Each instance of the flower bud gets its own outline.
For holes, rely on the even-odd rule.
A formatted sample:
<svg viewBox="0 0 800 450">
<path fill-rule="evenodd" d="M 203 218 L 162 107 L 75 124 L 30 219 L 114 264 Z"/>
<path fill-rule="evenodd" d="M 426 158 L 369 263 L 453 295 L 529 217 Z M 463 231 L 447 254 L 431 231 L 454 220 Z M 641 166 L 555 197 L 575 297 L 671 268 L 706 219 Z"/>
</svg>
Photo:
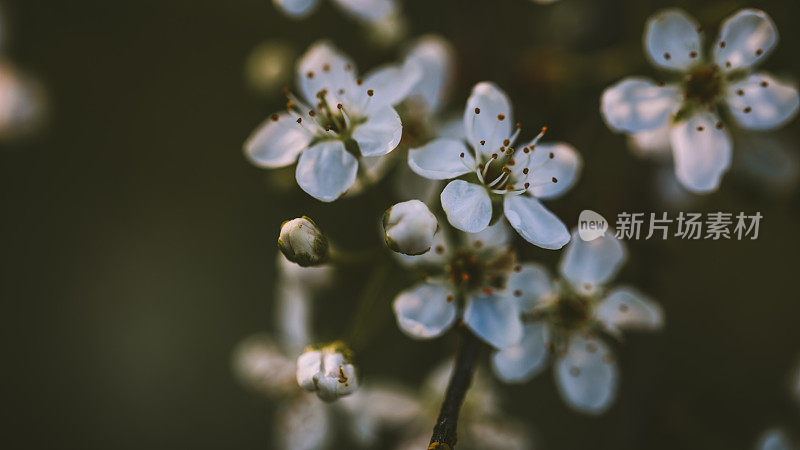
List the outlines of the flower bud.
<svg viewBox="0 0 800 450">
<path fill-rule="evenodd" d="M 323 263 L 327 261 L 329 254 L 329 247 L 327 239 L 323 233 L 310 218 L 304 216 L 283 223 L 278 240 L 278 246 L 287 259 L 303 267 L 315 266 Z"/>
<path fill-rule="evenodd" d="M 386 242 L 389 248 L 396 252 L 408 255 L 418 255 L 423 254 L 430 250 L 434 237 L 438 230 L 438 223 L 436 218 L 424 203 L 418 200 L 411 200 L 396 204 L 387 210 L 383 217 L 383 224 Z"/>
<path fill-rule="evenodd" d="M 343 344 L 336 342 L 320 349 L 308 349 L 297 359 L 297 381 L 300 387 L 307 391 L 316 393 L 319 398 L 326 402 L 330 402 L 354 392 L 358 386 L 355 368 L 350 362 L 350 352 Z"/>
</svg>

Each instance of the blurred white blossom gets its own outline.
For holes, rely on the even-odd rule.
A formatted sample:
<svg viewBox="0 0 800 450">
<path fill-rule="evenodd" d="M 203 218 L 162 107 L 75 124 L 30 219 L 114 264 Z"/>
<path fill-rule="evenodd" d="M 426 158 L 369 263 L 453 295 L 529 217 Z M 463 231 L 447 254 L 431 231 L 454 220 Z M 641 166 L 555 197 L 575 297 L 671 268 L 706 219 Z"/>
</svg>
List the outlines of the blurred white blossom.
<svg viewBox="0 0 800 450">
<path fill-rule="evenodd" d="M 387 154 L 396 148 L 402 136 L 402 123 L 393 105 L 400 103 L 419 79 L 420 69 L 414 64 L 385 67 L 372 72 L 363 79 L 357 77 L 354 63 L 327 42 L 321 42 L 312 46 L 300 60 L 297 67 L 297 77 L 302 100 L 288 91 L 287 112 L 274 114 L 252 134 L 245 144 L 245 152 L 252 163 L 260 167 L 269 168 L 288 166 L 297 160 L 296 177 L 299 186 L 310 195 L 324 202 L 334 201 L 354 185 L 359 171 L 359 161 L 366 157 L 379 157 Z"/>
<path fill-rule="evenodd" d="M 397 3 L 393 0 L 330 0 L 345 13 L 356 19 L 366 23 L 376 23 L 386 19 L 397 12 Z M 296 18 L 302 18 L 308 16 L 319 5 L 319 0 L 273 0 L 274 4 L 288 16 Z"/>
<path fill-rule="evenodd" d="M 461 234 L 459 242 L 449 243 L 440 232 L 431 252 L 418 256 L 406 256 L 400 259 L 405 263 L 426 271 L 425 280 L 400 293 L 392 303 L 398 325 L 410 337 L 421 339 L 435 338 L 446 332 L 459 317 L 475 335 L 497 348 L 505 348 L 517 344 L 522 336 L 522 323 L 513 297 L 501 288 L 514 267 L 515 256 L 508 246 L 510 242 L 510 233 L 506 225 L 501 222 L 478 233 Z"/>
<path fill-rule="evenodd" d="M 11 139 L 23 136 L 37 129 L 44 117 L 45 102 L 43 89 L 37 82 L 18 71 L 12 64 L 0 60 L 0 139 Z"/>
<path fill-rule="evenodd" d="M 782 126 L 796 115 L 800 101 L 796 86 L 765 73 L 753 71 L 778 44 L 778 32 L 770 17 L 762 11 L 744 8 L 723 22 L 719 36 L 707 55 L 703 48 L 702 34 L 696 21 L 686 13 L 677 9 L 669 9 L 652 16 L 646 26 L 644 41 L 646 53 L 653 65 L 677 79 L 673 82 L 657 82 L 641 77 L 626 78 L 606 90 L 602 95 L 601 112 L 610 128 L 634 136 L 635 141 L 646 143 L 652 135 L 667 127 L 677 177 L 686 188 L 696 193 L 705 193 L 717 190 L 722 176 L 729 169 L 733 144 L 731 135 L 721 117 L 732 117 L 733 124 L 748 130 L 770 130 Z"/>
<path fill-rule="evenodd" d="M 777 428 L 769 430 L 762 435 L 756 445 L 756 450 L 796 450 L 797 448 L 791 441 L 783 430 Z"/>
<path fill-rule="evenodd" d="M 493 369 L 501 380 L 512 383 L 526 382 L 544 369 L 551 357 L 555 357 L 554 372 L 557 385 L 562 396 L 570 406 L 582 412 L 599 413 L 607 409 L 615 397 L 618 383 L 618 371 L 611 347 L 597 336 L 598 331 L 620 338 L 624 329 L 656 330 L 663 326 L 663 314 L 659 305 L 631 287 L 605 288 L 626 258 L 626 251 L 622 242 L 615 238 L 612 230 L 592 241 L 584 241 L 575 231 L 571 242 L 567 247 L 560 265 L 561 280 L 553 280 L 542 266 L 535 264 L 522 264 L 509 278 L 507 288 L 512 294 L 525 318 L 524 336 L 518 345 L 496 352 L 492 360 Z"/>
<path fill-rule="evenodd" d="M 297 383 L 303 390 L 316 393 L 320 399 L 329 402 L 351 394 L 358 388 L 355 366 L 351 362 L 349 351 L 341 344 L 335 343 L 316 349 L 309 349 L 299 356 L 297 362 Z"/>
<path fill-rule="evenodd" d="M 512 125 L 511 104 L 505 93 L 492 83 L 482 82 L 475 86 L 467 103 L 463 119 L 465 135 L 462 139 L 438 138 L 421 147 L 409 151 L 408 164 L 415 173 L 430 179 L 444 180 L 452 179 L 440 195 L 441 204 L 452 226 L 466 232 L 478 232 L 484 230 L 491 222 L 496 209 L 502 211 L 509 223 L 524 239 L 542 248 L 559 249 L 569 241 L 570 235 L 564 223 L 538 200 L 553 198 L 563 194 L 575 181 L 581 168 L 581 159 L 573 147 L 566 143 L 538 144 L 545 129 L 533 140 L 520 148 L 513 147 L 521 130 L 519 125 Z M 459 177 L 472 174 L 472 182 Z"/>
<path fill-rule="evenodd" d="M 245 75 L 250 88 L 263 95 L 274 95 L 284 86 L 288 85 L 292 77 L 296 52 L 289 43 L 278 40 L 270 40 L 257 45 L 248 55 L 245 66 Z"/>
</svg>

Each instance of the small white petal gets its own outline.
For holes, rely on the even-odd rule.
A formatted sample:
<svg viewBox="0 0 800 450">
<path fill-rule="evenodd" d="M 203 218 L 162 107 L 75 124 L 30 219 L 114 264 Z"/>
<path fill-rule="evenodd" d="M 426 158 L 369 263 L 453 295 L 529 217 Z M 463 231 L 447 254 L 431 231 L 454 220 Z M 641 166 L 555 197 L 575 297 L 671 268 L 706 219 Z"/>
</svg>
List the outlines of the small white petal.
<svg viewBox="0 0 800 450">
<path fill-rule="evenodd" d="M 422 69 L 415 63 L 409 63 L 402 66 L 392 66 L 380 68 L 373 71 L 365 77 L 363 83 L 355 93 L 368 96 L 361 101 L 368 102 L 365 112 L 370 114 L 377 109 L 384 108 L 398 104 L 409 95 L 422 77 Z M 373 96 L 366 94 L 367 90 L 372 90 Z"/>
<path fill-rule="evenodd" d="M 416 173 L 429 179 L 438 180 L 451 179 L 470 172 L 475 165 L 474 159 L 470 151 L 462 141 L 444 138 L 434 140 L 419 148 L 409 150 L 408 157 L 408 166 Z"/>
<path fill-rule="evenodd" d="M 560 249 L 569 242 L 570 235 L 564 223 L 544 206 L 539 200 L 525 195 L 509 196 L 504 198 L 504 213 L 511 226 L 527 241 L 539 247 L 547 249 Z"/>
<path fill-rule="evenodd" d="M 402 292 L 394 299 L 393 306 L 398 325 L 402 331 L 411 337 L 419 339 L 427 339 L 440 336 L 449 328 L 456 318 L 456 308 L 454 299 L 448 291 L 442 286 L 429 284 L 420 284 L 412 288 Z"/>
<path fill-rule="evenodd" d="M 610 280 L 616 273 L 626 258 L 626 250 L 623 243 L 616 238 L 613 231 L 607 230 L 603 236 L 590 241 L 583 240 L 576 229 L 573 233 L 572 240 L 566 249 L 560 267 L 560 272 L 575 288 L 585 292 L 593 292 L 596 288 Z"/>
<path fill-rule="evenodd" d="M 396 6 L 394 0 L 333 0 L 342 10 L 357 19 L 370 23 L 378 22 L 394 13 Z"/>
<path fill-rule="evenodd" d="M 314 43 L 298 61 L 297 74 L 301 93 L 309 104 L 314 105 L 318 102 L 316 94 L 325 88 L 329 93 L 327 98 L 335 106 L 338 93 L 342 89 L 348 95 L 356 90 L 356 69 L 354 64 L 350 59 L 331 44 L 325 41 Z"/>
<path fill-rule="evenodd" d="M 278 410 L 274 433 L 279 443 L 279 448 L 297 450 L 315 450 L 326 448 L 330 439 L 331 419 L 326 405 L 310 395 L 296 396 L 294 400 Z"/>
<path fill-rule="evenodd" d="M 341 141 L 324 141 L 304 151 L 299 160 L 296 171 L 296 178 L 299 186 L 306 192 L 319 200 L 326 202 L 334 201 L 352 186 L 356 179 L 358 163 L 355 157 L 346 151 Z"/>
<path fill-rule="evenodd" d="M 296 376 L 298 385 L 304 390 L 311 392 L 316 391 L 317 388 L 314 379 L 315 375 L 321 370 L 323 356 L 322 351 L 307 351 L 300 355 L 297 360 L 297 365 Z"/>
<path fill-rule="evenodd" d="M 244 145 L 245 153 L 250 161 L 255 165 L 266 168 L 274 168 L 286 166 L 296 161 L 298 156 L 311 142 L 312 136 L 287 113 L 280 113 L 277 121 L 270 118 L 263 122 L 249 138 Z"/>
<path fill-rule="evenodd" d="M 544 267 L 539 264 L 531 263 L 527 263 L 522 265 L 509 274 L 506 286 L 506 291 L 516 299 L 519 308 L 521 312 L 529 312 L 547 296 L 552 293 L 554 289 L 550 275 Z"/>
<path fill-rule="evenodd" d="M 674 9 L 669 9 L 653 15 L 647 22 L 644 40 L 646 52 L 652 63 L 658 67 L 670 70 L 685 70 L 702 60 L 701 36 L 698 30 L 699 26 L 695 20 L 682 10 Z"/>
<path fill-rule="evenodd" d="M 509 245 L 513 237 L 507 224 L 502 221 L 499 221 L 493 225 L 487 227 L 480 232 L 472 233 L 467 233 L 463 236 L 467 240 L 467 245 L 477 249 L 491 252 L 499 250 Z"/>
<path fill-rule="evenodd" d="M 644 157 L 651 157 L 657 160 L 665 160 L 669 161 L 671 158 L 671 151 L 670 136 L 671 124 L 666 122 L 663 126 L 652 130 L 638 132 L 629 136 L 628 143 L 632 150 L 637 156 Z"/>
<path fill-rule="evenodd" d="M 575 333 L 569 341 L 566 355 L 557 359 L 555 370 L 555 377 L 560 392 L 567 403 L 581 412 L 599 414 L 608 408 L 615 397 L 618 383 L 618 371 L 610 348 L 601 340 L 594 338 L 585 338 Z"/>
<path fill-rule="evenodd" d="M 659 86 L 652 81 L 644 78 L 631 77 L 622 80 L 604 91 L 601 100 L 601 111 L 604 119 L 610 128 L 620 132 L 632 133 L 656 129 L 666 124 L 671 114 L 676 111 L 680 104 L 680 91 L 676 86 L 672 85 Z"/>
<path fill-rule="evenodd" d="M 663 312 L 659 305 L 634 289 L 625 287 L 613 289 L 600 303 L 595 310 L 595 316 L 611 334 L 619 335 L 622 330 L 631 329 L 654 330 L 663 327 Z"/>
<path fill-rule="evenodd" d="M 462 180 L 453 180 L 443 190 L 440 197 L 442 206 L 450 222 L 454 227 L 466 232 L 480 232 L 488 226 L 492 215 L 492 205 L 486 189 L 482 186 Z"/>
<path fill-rule="evenodd" d="M 729 111 L 742 127 L 753 130 L 768 130 L 782 126 L 796 115 L 800 104 L 797 87 L 791 84 L 782 82 L 765 73 L 752 74 L 746 79 L 728 86 L 726 94 L 726 101 Z"/>
<path fill-rule="evenodd" d="M 546 364 L 548 355 L 549 331 L 547 325 L 542 322 L 535 322 L 524 325 L 524 335 L 520 343 L 514 346 L 495 352 L 492 358 L 492 366 L 495 374 L 503 381 L 507 383 L 521 383 L 529 380 L 543 370 Z"/>
<path fill-rule="evenodd" d="M 480 82 L 474 86 L 466 106 L 463 120 L 468 142 L 484 153 L 490 154 L 496 151 L 502 144 L 503 140 L 511 136 L 512 123 L 512 108 L 511 103 L 506 94 L 496 84 L 489 82 Z M 480 141 L 485 141 L 484 145 L 480 145 Z M 503 120 L 498 119 L 502 114 Z M 481 112 L 476 114 L 477 109 Z"/>
<path fill-rule="evenodd" d="M 677 178 L 689 190 L 696 193 L 706 193 L 715 190 L 718 186 L 722 176 L 730 167 L 732 148 L 732 141 L 726 128 L 718 129 L 719 120 L 713 113 L 701 112 L 673 126 L 670 135 Z"/>
<path fill-rule="evenodd" d="M 383 223 L 387 245 L 394 251 L 408 255 L 419 255 L 429 251 L 434 241 L 434 237 L 439 228 L 437 219 L 424 203 L 418 200 L 411 200 L 393 205 L 385 214 Z"/>
<path fill-rule="evenodd" d="M 402 124 L 400 118 L 394 109 L 390 106 L 375 111 L 368 117 L 366 122 L 358 125 L 353 132 L 353 138 L 358 144 L 362 155 L 368 157 L 381 156 L 387 154 L 396 148 L 400 141 L 402 136 Z"/>
<path fill-rule="evenodd" d="M 762 61 L 778 42 L 778 31 L 771 18 L 763 11 L 752 9 L 743 9 L 731 17 L 725 20 L 721 28 L 720 34 L 714 46 L 714 61 L 723 70 L 747 69 Z"/>
<path fill-rule="evenodd" d="M 463 317 L 465 324 L 479 337 L 496 348 L 503 349 L 516 345 L 521 340 L 523 333 L 523 325 L 516 305 L 512 297 L 499 292 L 495 292 L 491 294 L 475 294 L 467 299 Z"/>
<path fill-rule="evenodd" d="M 318 4 L 318 0 L 273 0 L 273 3 L 288 15 L 298 18 L 304 17 L 311 13 Z"/>
<path fill-rule="evenodd" d="M 416 101 L 421 102 L 429 113 L 438 110 L 446 95 L 455 72 L 455 57 L 453 47 L 444 39 L 435 35 L 428 35 L 420 38 L 409 51 L 406 57 L 406 61 L 416 64 L 422 69 L 422 76 L 409 96 Z"/>
<path fill-rule="evenodd" d="M 535 197 L 545 199 L 554 198 L 564 194 L 567 190 L 573 186 L 579 175 L 582 165 L 582 161 L 580 155 L 575 148 L 566 143 L 554 143 L 550 144 L 538 144 L 534 149 L 529 167 L 533 167 L 529 179 L 533 186 L 528 191 Z"/>
</svg>

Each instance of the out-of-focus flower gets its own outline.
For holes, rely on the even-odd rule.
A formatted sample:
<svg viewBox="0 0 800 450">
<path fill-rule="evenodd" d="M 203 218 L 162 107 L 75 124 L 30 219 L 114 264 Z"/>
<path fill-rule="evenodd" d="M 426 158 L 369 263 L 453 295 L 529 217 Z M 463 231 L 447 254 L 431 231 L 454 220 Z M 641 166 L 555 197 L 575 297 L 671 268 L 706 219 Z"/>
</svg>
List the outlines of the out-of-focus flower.
<svg viewBox="0 0 800 450">
<path fill-rule="evenodd" d="M 792 450 L 797 449 L 783 430 L 776 428 L 769 430 L 762 435 L 756 445 L 756 450 Z"/>
<path fill-rule="evenodd" d="M 657 82 L 641 77 L 626 78 L 606 90 L 602 95 L 601 112 L 609 127 L 617 131 L 633 135 L 652 132 L 665 126 L 669 126 L 669 140 L 674 159 L 676 175 L 686 188 L 697 193 L 707 193 L 717 189 L 722 176 L 731 164 L 732 138 L 721 117 L 730 115 L 736 125 L 749 130 L 770 130 L 782 126 L 794 117 L 800 104 L 797 88 L 766 73 L 752 71 L 778 43 L 778 32 L 770 17 L 761 10 L 747 9 L 739 11 L 723 23 L 717 39 L 708 56 L 703 52 L 701 32 L 695 20 L 682 10 L 670 9 L 654 15 L 647 23 L 644 38 L 646 52 L 654 66 L 679 77 L 674 83 Z"/>
<path fill-rule="evenodd" d="M 326 402 L 330 402 L 351 394 L 357 389 L 358 385 L 355 368 L 351 362 L 350 351 L 341 343 L 334 343 L 318 349 L 309 349 L 300 356 L 297 361 L 297 383 L 303 390 L 316 393 L 319 398 Z"/>
<path fill-rule="evenodd" d="M 348 414 L 352 421 L 352 435 L 363 447 L 374 447 L 378 440 L 380 432 L 386 430 L 396 431 L 402 429 L 417 419 L 421 411 L 421 404 L 412 392 L 402 386 L 393 383 L 378 382 L 362 386 L 357 392 L 352 395 L 343 398 L 335 404 L 342 407 Z"/>
<path fill-rule="evenodd" d="M 284 86 L 288 85 L 291 80 L 296 52 L 289 43 L 278 40 L 271 40 L 260 44 L 251 51 L 247 58 L 245 66 L 245 75 L 249 86 L 257 92 L 263 95 L 273 95 Z"/>
<path fill-rule="evenodd" d="M 467 141 L 447 138 L 437 139 L 420 148 L 409 151 L 408 165 L 418 174 L 427 178 L 441 180 L 452 179 L 440 194 L 441 203 L 450 223 L 461 231 L 478 232 L 485 229 L 497 215 L 495 211 L 501 211 L 514 229 L 526 240 L 542 248 L 559 249 L 569 242 L 570 235 L 564 223 L 538 200 L 553 198 L 562 194 L 576 181 L 581 165 L 581 159 L 573 147 L 565 143 L 539 144 L 545 128 L 533 141 L 516 149 L 514 144 L 520 132 L 520 125 L 512 125 L 511 104 L 505 93 L 492 83 L 482 82 L 473 87 L 463 118 Z M 472 181 L 457 178 L 468 174 L 474 175 Z"/>
<path fill-rule="evenodd" d="M 280 232 L 278 240 L 278 247 L 287 259 L 303 267 L 317 266 L 326 262 L 329 256 L 329 246 L 327 238 L 310 218 L 303 216 L 303 217 L 290 220 L 283 223 Z"/>
<path fill-rule="evenodd" d="M 622 242 L 615 238 L 612 231 L 592 241 L 584 241 L 575 231 L 560 265 L 561 280 L 552 280 L 544 268 L 536 264 L 523 264 L 509 277 L 507 289 L 512 292 L 525 318 L 524 336 L 518 345 L 496 352 L 492 360 L 494 372 L 503 381 L 515 383 L 527 381 L 545 368 L 551 354 L 555 355 L 554 372 L 559 391 L 570 406 L 582 412 L 599 413 L 608 408 L 615 396 L 618 382 L 618 372 L 611 348 L 595 334 L 601 331 L 620 338 L 622 331 L 632 329 L 655 330 L 663 326 L 663 313 L 658 305 L 633 288 L 623 287 L 608 290 L 603 287 L 614 275 L 625 259 L 626 252 Z"/>
<path fill-rule="evenodd" d="M 36 129 L 43 119 L 44 113 L 44 93 L 38 83 L 22 74 L 9 63 L 0 61 L 0 139 L 11 139 L 22 136 Z"/>
<path fill-rule="evenodd" d="M 396 252 L 408 255 L 419 255 L 429 251 L 439 227 L 437 219 L 424 203 L 418 200 L 410 200 L 395 205 L 388 209 L 383 216 L 383 225 L 385 233 L 385 240 L 389 248 Z"/>
<path fill-rule="evenodd" d="M 403 14 L 396 12 L 374 22 L 370 22 L 367 30 L 369 41 L 384 47 L 390 47 L 400 42 L 408 34 L 408 22 Z"/>
<path fill-rule="evenodd" d="M 420 69 L 414 64 L 387 67 L 374 71 L 363 79 L 356 77 L 355 64 L 328 43 L 323 42 L 313 45 L 299 61 L 297 69 L 298 83 L 303 101 L 290 92 L 286 112 L 274 114 L 254 132 L 245 144 L 245 153 L 254 165 L 266 168 L 284 167 L 297 161 L 296 178 L 299 186 L 310 195 L 322 201 L 329 202 L 336 200 L 355 183 L 361 158 L 384 156 L 398 146 L 402 133 L 402 123 L 393 105 L 400 103 L 419 79 Z"/>
<path fill-rule="evenodd" d="M 390 16 L 395 14 L 397 10 L 397 6 L 394 0 L 332 0 L 334 4 L 347 14 L 360 21 L 367 23 L 374 23 L 384 20 Z M 298 18 L 302 18 L 307 16 L 319 5 L 319 0 L 273 0 L 274 4 L 286 14 L 291 17 Z"/>
<path fill-rule="evenodd" d="M 503 289 L 506 280 L 514 268 L 515 254 L 509 249 L 510 233 L 506 225 L 501 222 L 478 233 L 460 235 L 461 241 L 451 246 L 440 232 L 431 252 L 418 256 L 401 258 L 406 263 L 426 271 L 426 280 L 400 293 L 394 300 L 393 307 L 398 325 L 410 338 L 429 339 L 442 335 L 460 317 L 473 333 L 496 348 L 505 348 L 517 344 L 522 336 L 522 323 L 513 296 Z"/>
</svg>

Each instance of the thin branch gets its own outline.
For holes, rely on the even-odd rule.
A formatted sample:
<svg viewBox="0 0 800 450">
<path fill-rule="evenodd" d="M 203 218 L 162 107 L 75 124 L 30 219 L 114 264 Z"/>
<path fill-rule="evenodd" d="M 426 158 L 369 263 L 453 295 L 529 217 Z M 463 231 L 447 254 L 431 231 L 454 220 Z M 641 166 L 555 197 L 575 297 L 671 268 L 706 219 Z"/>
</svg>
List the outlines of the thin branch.
<svg viewBox="0 0 800 450">
<path fill-rule="evenodd" d="M 457 424 L 461 407 L 472 380 L 482 342 L 476 337 L 466 327 L 462 327 L 461 340 L 453 371 L 450 378 L 437 422 L 434 427 L 428 450 L 447 450 L 454 449 L 457 441 Z"/>
</svg>

